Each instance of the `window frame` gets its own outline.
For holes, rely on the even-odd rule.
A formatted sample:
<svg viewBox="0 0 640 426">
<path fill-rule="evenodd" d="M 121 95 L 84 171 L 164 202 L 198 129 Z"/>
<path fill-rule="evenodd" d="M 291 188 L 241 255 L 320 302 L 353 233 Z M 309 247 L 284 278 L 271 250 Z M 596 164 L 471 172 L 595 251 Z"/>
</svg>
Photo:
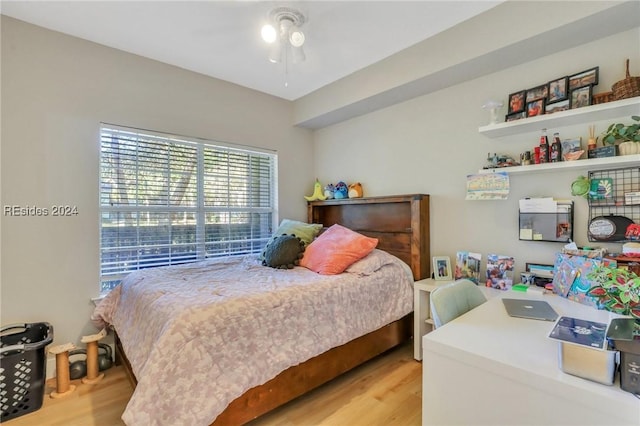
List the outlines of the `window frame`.
<svg viewBox="0 0 640 426">
<path fill-rule="evenodd" d="M 98 194 L 99 226 L 99 276 L 100 294 L 105 294 L 131 272 L 146 268 L 196 262 L 210 258 L 260 253 L 278 222 L 277 175 L 278 156 L 276 151 L 199 138 L 189 137 L 105 123 L 100 123 Z M 196 164 L 193 169 L 193 158 L 187 158 L 183 163 L 189 165 L 196 178 L 195 187 L 190 187 L 191 204 L 182 205 L 187 188 L 182 189 L 180 205 L 173 205 L 172 183 L 175 177 L 185 173 L 171 168 L 171 159 L 176 151 L 194 151 Z M 151 214 L 157 214 L 155 229 L 168 226 L 169 241 L 157 246 L 141 243 L 141 216 L 147 214 L 147 223 Z M 120 228 L 135 228 L 137 245 L 107 247 L 107 225 L 118 235 Z M 180 238 L 179 233 L 171 234 L 178 213 L 194 219 L 184 229 L 191 229 L 195 219 L 195 240 L 186 243 L 174 244 L 174 238 Z M 146 188 L 157 182 L 166 197 L 156 204 L 140 204 L 144 196 L 150 197 L 150 190 L 140 190 L 141 185 Z M 223 240 L 209 237 L 226 227 L 230 238 L 234 227 L 237 233 L 248 232 L 249 237 Z M 163 150 L 168 152 L 167 158 L 146 163 L 151 168 L 147 169 L 139 165 Z M 118 251 L 129 252 L 128 262 L 124 260 L 107 263 L 110 250 L 112 258 L 118 258 Z M 173 249 L 196 247 L 183 257 L 177 256 L 172 260 Z M 122 174 L 135 175 L 135 184 L 120 185 Z M 113 147 L 105 139 L 118 134 L 118 154 L 114 154 Z M 122 197 L 113 202 L 114 191 L 121 195 L 124 190 L 127 194 L 124 198 L 127 203 L 133 198 L 133 204 L 123 204 Z M 141 255 L 151 247 L 162 253 L 166 249 L 169 254 Z M 148 176 L 140 177 L 145 173 L 157 172 L 160 179 L 156 182 Z M 119 154 L 128 147 L 135 145 L 135 154 Z M 147 234 L 159 239 L 149 226 Z M 233 205 L 232 199 L 240 203 L 244 200 L 247 205 Z M 129 168 L 119 165 L 126 160 L 130 161 Z M 194 175 L 190 174 L 185 185 L 190 185 Z M 117 168 L 110 163 L 117 156 Z M 226 204 L 220 193 L 227 194 Z M 118 171 L 114 184 L 113 170 Z M 234 187 L 247 189 L 234 192 Z M 245 228 L 242 221 L 243 216 L 247 219 Z M 218 158 L 227 156 L 226 163 Z M 121 263 L 131 266 L 112 266 Z M 217 172 L 226 169 L 226 175 Z M 192 196 L 195 188 L 195 205 Z M 134 158 L 135 168 L 130 164 Z M 215 168 L 219 162 L 223 167 Z M 118 245 L 121 237 L 116 236 Z M 213 222 L 213 218 L 222 220 Z"/>
</svg>

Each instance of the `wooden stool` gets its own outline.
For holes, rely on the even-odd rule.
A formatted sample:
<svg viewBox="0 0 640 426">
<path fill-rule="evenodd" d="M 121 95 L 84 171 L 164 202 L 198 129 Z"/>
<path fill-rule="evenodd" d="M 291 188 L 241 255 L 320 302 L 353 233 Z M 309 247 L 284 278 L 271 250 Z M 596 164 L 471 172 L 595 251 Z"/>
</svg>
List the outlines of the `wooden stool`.
<svg viewBox="0 0 640 426">
<path fill-rule="evenodd" d="M 75 349 L 75 345 L 69 343 L 49 348 L 49 353 L 55 354 L 56 358 L 56 391 L 53 391 L 50 395 L 51 398 L 61 398 L 70 394 L 75 390 L 75 385 L 70 385 L 69 358 L 69 351 Z"/>
<path fill-rule="evenodd" d="M 104 377 L 104 373 L 99 373 L 98 356 L 98 341 L 105 337 L 107 333 L 105 329 L 102 329 L 99 333 L 82 337 L 81 342 L 87 344 L 86 351 L 86 356 L 87 376 L 82 379 L 82 383 L 89 384 L 94 384 L 100 381 Z"/>
</svg>

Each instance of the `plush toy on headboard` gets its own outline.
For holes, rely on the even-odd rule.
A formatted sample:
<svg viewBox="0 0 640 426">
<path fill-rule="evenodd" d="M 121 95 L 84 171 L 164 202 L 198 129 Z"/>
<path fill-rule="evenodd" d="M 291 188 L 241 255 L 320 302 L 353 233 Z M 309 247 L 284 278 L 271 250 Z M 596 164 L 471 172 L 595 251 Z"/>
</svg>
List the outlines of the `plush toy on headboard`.
<svg viewBox="0 0 640 426">
<path fill-rule="evenodd" d="M 310 196 L 304 196 L 304 197 L 307 201 L 324 200 L 326 199 L 324 195 L 322 190 L 322 186 L 318 179 L 316 178 L 314 185 L 314 190 L 312 195 Z"/>
<path fill-rule="evenodd" d="M 335 187 L 333 184 L 329 183 L 329 184 L 325 186 L 324 191 L 324 195 L 326 198 L 327 199 L 333 199 L 334 197 L 335 191 Z"/>
<path fill-rule="evenodd" d="M 337 199 L 341 199 L 348 198 L 348 188 L 345 182 L 341 181 L 335 185 L 335 189 L 334 198 Z"/>
<path fill-rule="evenodd" d="M 357 182 L 357 183 L 350 184 L 348 187 L 348 197 L 351 198 L 359 198 L 363 197 L 363 191 L 361 183 Z"/>
</svg>

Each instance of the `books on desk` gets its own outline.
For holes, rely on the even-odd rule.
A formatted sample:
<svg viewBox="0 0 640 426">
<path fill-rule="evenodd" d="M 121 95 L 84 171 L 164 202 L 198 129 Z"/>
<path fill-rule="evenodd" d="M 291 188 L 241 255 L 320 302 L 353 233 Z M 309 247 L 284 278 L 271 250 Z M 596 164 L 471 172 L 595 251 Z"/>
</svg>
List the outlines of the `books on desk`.
<svg viewBox="0 0 640 426">
<path fill-rule="evenodd" d="M 607 324 L 580 319 L 562 316 L 557 321 L 549 336 L 551 338 L 562 342 L 585 346 L 594 349 L 604 350 L 607 349 L 606 340 Z"/>
</svg>

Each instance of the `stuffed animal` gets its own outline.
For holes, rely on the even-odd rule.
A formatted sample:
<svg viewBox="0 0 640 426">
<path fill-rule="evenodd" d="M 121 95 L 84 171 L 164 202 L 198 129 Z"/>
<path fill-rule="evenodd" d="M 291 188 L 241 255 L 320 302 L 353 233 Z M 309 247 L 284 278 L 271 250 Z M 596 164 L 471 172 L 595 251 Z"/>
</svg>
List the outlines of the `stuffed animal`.
<svg viewBox="0 0 640 426">
<path fill-rule="evenodd" d="M 361 183 L 357 182 L 359 183 L 350 184 L 348 187 L 348 197 L 351 198 L 359 198 L 363 197 L 363 191 Z"/>
<path fill-rule="evenodd" d="M 304 197 L 307 201 L 324 200 L 327 198 L 323 195 L 322 188 L 322 186 L 317 178 L 316 179 L 314 186 L 314 191 L 312 195 L 310 196 L 304 196 Z"/>
<path fill-rule="evenodd" d="M 335 191 L 335 187 L 334 185 L 330 183 L 331 184 L 326 185 L 324 189 L 324 195 L 326 198 L 327 199 L 333 199 L 334 197 Z"/>
<path fill-rule="evenodd" d="M 341 181 L 335 185 L 334 199 L 343 199 L 348 198 L 348 188 L 345 182 Z"/>
</svg>

